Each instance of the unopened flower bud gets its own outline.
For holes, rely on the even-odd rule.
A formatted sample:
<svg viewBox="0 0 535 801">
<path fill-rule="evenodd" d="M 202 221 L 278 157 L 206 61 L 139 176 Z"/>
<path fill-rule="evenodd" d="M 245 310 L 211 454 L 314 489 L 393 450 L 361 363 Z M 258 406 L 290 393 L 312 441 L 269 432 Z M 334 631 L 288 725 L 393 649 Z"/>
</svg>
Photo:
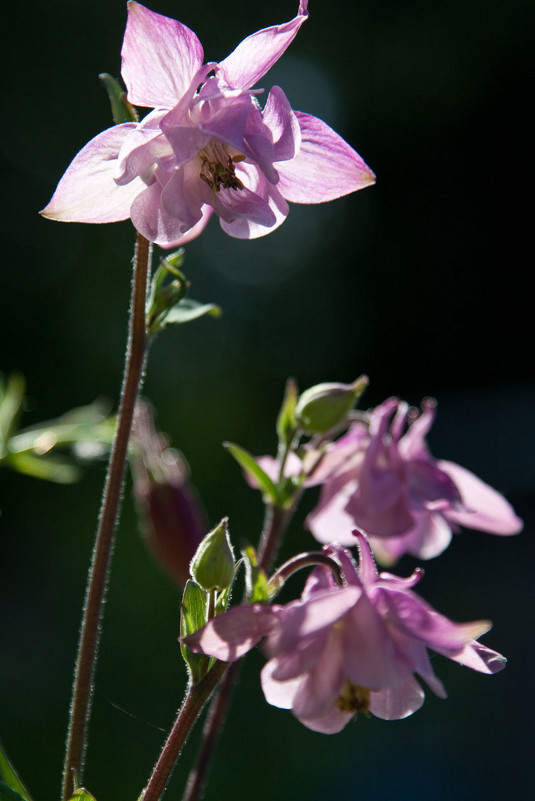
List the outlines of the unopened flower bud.
<svg viewBox="0 0 535 801">
<path fill-rule="evenodd" d="M 314 386 L 303 392 L 298 401 L 295 411 L 297 420 L 306 433 L 313 434 L 325 433 L 344 421 L 359 399 L 368 383 L 368 376 L 361 376 L 353 384 L 331 383 L 325 383 Z"/>
<path fill-rule="evenodd" d="M 169 447 L 164 437 L 155 430 L 151 408 L 145 402 L 138 402 L 132 431 L 130 460 L 134 481 L 134 492 L 143 535 L 148 548 L 156 559 L 181 588 L 189 578 L 189 564 L 206 530 L 203 513 L 194 492 L 187 484 L 188 470 L 186 462 L 177 451 Z"/>
<path fill-rule="evenodd" d="M 231 585 L 234 575 L 234 557 L 228 533 L 228 518 L 223 518 L 220 524 L 203 539 L 191 561 L 190 570 L 192 578 L 206 591 L 216 590 L 220 591 L 225 589 Z"/>
</svg>

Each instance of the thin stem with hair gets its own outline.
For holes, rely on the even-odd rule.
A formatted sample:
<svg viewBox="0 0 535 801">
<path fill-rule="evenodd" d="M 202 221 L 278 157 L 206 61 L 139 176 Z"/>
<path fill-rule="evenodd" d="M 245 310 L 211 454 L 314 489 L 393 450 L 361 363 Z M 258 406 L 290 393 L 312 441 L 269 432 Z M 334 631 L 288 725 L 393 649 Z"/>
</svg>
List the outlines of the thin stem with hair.
<svg viewBox="0 0 535 801">
<path fill-rule="evenodd" d="M 62 799 L 67 801 L 74 791 L 73 772 L 81 779 L 84 766 L 88 727 L 91 711 L 95 669 L 99 646 L 102 618 L 123 485 L 128 443 L 136 401 L 142 381 L 147 347 L 147 337 L 145 321 L 145 308 L 151 251 L 151 244 L 138 233 L 133 263 L 129 325 L 125 364 L 115 435 L 106 476 L 95 542 L 88 577 L 74 678 L 63 777 Z"/>
</svg>

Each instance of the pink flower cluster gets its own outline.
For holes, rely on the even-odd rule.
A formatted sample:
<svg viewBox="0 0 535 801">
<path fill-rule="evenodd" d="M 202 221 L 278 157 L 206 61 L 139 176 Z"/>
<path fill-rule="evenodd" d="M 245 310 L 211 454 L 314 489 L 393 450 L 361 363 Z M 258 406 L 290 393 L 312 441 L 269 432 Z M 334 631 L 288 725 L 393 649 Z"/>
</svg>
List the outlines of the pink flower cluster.
<svg viewBox="0 0 535 801">
<path fill-rule="evenodd" d="M 187 242 L 201 233 L 213 211 L 220 219 L 224 231 L 237 238 L 255 238 L 271 232 L 284 221 L 289 211 L 288 202 L 317 203 L 331 200 L 374 183 L 374 175 L 357 153 L 325 123 L 310 115 L 293 111 L 282 89 L 273 87 L 262 109 L 256 97 L 264 90 L 253 88 L 290 45 L 308 15 L 308 0 L 300 0 L 297 16 L 287 23 L 263 29 L 245 39 L 224 61 L 204 63 L 203 47 L 194 32 L 179 22 L 153 12 L 130 0 L 122 53 L 122 73 L 130 104 L 154 109 L 139 122 L 122 123 L 100 133 L 81 150 L 66 171 L 43 215 L 51 219 L 69 222 L 106 223 L 130 218 L 136 229 L 149 240 L 165 247 Z"/>
<path fill-rule="evenodd" d="M 411 590 L 422 575 L 418 569 L 407 580 L 377 571 L 365 536 L 355 531 L 360 555 L 358 570 L 347 551 L 338 546 L 328 546 L 324 550 L 341 568 L 343 586 L 338 586 L 327 566 L 318 566 L 310 576 L 300 599 L 283 606 L 257 604 L 235 607 L 210 621 L 199 631 L 184 639 L 191 650 L 234 662 L 265 637 L 264 649 L 269 659 L 262 671 L 261 680 L 265 698 L 271 705 L 288 709 L 308 728 L 325 733 L 339 732 L 357 712 L 368 712 L 387 720 L 403 718 L 415 712 L 423 703 L 424 691 L 414 676 L 420 677 L 437 696 L 444 698 L 447 692 L 433 670 L 428 653 L 429 649 L 480 672 L 490 674 L 503 669 L 506 659 L 476 641 L 491 627 L 487 620 L 458 624 L 441 615 Z"/>
<path fill-rule="evenodd" d="M 385 564 L 393 563 L 406 552 L 425 560 L 437 556 L 449 545 L 453 531 L 458 531 L 461 526 L 507 536 L 518 533 L 523 525 L 508 502 L 496 491 L 463 467 L 448 461 L 434 459 L 427 446 L 425 438 L 434 420 L 436 403 L 428 399 L 424 401 L 422 415 L 416 416 L 406 403 L 390 398 L 371 411 L 366 422 L 356 422 L 345 435 L 332 444 L 310 482 L 322 485 L 319 503 L 307 519 L 307 524 L 316 539 L 324 543 L 337 542 L 343 545 L 352 545 L 352 530 L 356 527 L 365 531 L 375 554 Z"/>
</svg>

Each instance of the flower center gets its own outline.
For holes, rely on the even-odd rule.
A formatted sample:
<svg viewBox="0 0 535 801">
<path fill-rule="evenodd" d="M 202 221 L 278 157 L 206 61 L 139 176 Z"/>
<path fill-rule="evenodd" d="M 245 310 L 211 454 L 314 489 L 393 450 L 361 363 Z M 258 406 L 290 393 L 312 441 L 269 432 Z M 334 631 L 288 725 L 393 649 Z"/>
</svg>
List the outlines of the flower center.
<svg viewBox="0 0 535 801">
<path fill-rule="evenodd" d="M 347 679 L 335 704 L 339 709 L 345 712 L 362 713 L 367 714 L 369 710 L 370 693 L 369 689 L 355 684 Z"/>
<path fill-rule="evenodd" d="M 247 158 L 241 154 L 231 156 L 224 145 L 220 142 L 212 141 L 204 148 L 199 151 L 199 155 L 201 163 L 200 178 L 209 185 L 212 191 L 217 192 L 222 188 L 242 190 L 245 186 L 235 173 L 235 164 Z"/>
</svg>

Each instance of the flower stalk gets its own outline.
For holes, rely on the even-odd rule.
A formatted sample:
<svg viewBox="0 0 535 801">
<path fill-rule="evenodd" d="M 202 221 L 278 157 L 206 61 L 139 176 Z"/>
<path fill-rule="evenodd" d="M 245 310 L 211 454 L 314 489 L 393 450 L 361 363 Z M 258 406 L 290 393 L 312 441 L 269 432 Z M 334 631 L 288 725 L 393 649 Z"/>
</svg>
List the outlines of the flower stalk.
<svg viewBox="0 0 535 801">
<path fill-rule="evenodd" d="M 196 720 L 210 696 L 227 669 L 229 664 L 222 662 L 217 662 L 202 680 L 196 685 L 190 684 L 186 697 L 178 713 L 176 720 L 160 755 L 147 785 L 141 797 L 143 801 L 159 801 L 165 789 L 177 759 L 188 736 Z"/>
<path fill-rule="evenodd" d="M 94 675 L 99 645 L 101 623 L 123 484 L 128 443 L 136 401 L 141 383 L 144 368 L 147 342 L 145 319 L 145 308 L 151 249 L 150 243 L 138 233 L 134 255 L 129 328 L 123 380 L 116 430 L 106 477 L 99 520 L 86 591 L 73 686 L 64 768 L 62 798 L 66 801 L 73 794 L 73 771 L 81 779 L 83 770 L 92 700 Z"/>
</svg>

